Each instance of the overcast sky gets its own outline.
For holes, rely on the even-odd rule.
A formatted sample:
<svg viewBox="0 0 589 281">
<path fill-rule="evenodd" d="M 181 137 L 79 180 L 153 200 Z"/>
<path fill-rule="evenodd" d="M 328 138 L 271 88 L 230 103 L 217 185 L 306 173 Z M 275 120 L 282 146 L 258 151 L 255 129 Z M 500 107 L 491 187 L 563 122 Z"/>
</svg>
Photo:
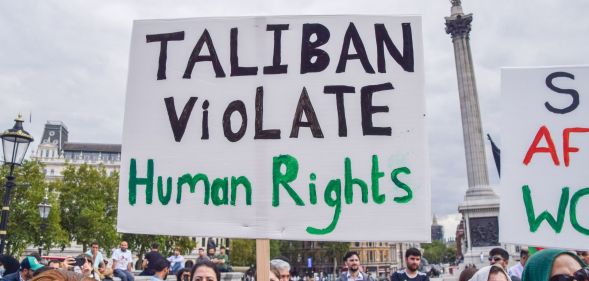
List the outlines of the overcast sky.
<svg viewBox="0 0 589 281">
<path fill-rule="evenodd" d="M 341 14 L 422 15 L 423 32 L 430 157 L 431 163 L 433 212 L 441 217 L 455 213 L 467 187 L 466 171 L 454 59 L 450 36 L 445 33 L 444 17 L 450 14 L 450 2 L 442 0 L 432 1 L 360 1 L 356 0 L 318 1 L 280 1 L 276 0 L 258 1 L 70 1 L 19 1 L 0 1 L 0 130 L 12 127 L 14 117 L 20 112 L 28 118 L 32 112 L 32 123 L 26 123 L 25 127 L 38 141 L 32 145 L 35 150 L 46 120 L 62 120 L 70 130 L 70 141 L 117 143 L 121 142 L 128 59 L 132 22 L 137 19 L 177 18 L 223 16 Z M 464 0 L 462 4 L 465 12 L 475 14 L 470 36 L 484 131 L 501 143 L 498 124 L 500 116 L 500 68 L 510 66 L 532 66 L 589 64 L 589 19 L 586 15 L 589 10 L 589 0 L 550 1 Z M 497 174 L 487 141 L 488 166 L 493 186 L 498 184 Z M 451 236 L 455 229 L 446 229 Z M 445 216 L 444 221 L 453 220 Z"/>
</svg>

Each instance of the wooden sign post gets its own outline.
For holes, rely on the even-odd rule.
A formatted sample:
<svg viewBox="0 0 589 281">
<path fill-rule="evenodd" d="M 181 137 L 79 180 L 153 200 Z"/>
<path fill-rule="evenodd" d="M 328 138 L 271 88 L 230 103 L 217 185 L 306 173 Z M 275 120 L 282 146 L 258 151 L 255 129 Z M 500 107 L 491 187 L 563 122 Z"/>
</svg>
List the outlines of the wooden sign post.
<svg viewBox="0 0 589 281">
<path fill-rule="evenodd" d="M 256 239 L 256 280 L 269 280 L 270 262 L 270 239 Z"/>
</svg>

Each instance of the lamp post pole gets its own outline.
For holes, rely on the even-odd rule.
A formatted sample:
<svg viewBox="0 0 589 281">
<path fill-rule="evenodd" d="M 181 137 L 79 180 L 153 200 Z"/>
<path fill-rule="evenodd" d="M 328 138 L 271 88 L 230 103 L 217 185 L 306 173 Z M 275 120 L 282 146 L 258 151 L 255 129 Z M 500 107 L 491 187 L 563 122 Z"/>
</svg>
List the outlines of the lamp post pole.
<svg viewBox="0 0 589 281">
<path fill-rule="evenodd" d="M 4 164 L 9 166 L 9 172 L 6 178 L 5 190 L 0 220 L 0 254 L 4 254 L 4 251 L 6 243 L 9 211 L 12 190 L 15 186 L 14 168 L 21 165 L 29 145 L 33 141 L 33 137 L 23 128 L 22 124 L 24 121 L 20 115 L 14 120 L 15 124 L 12 128 L 5 131 L 0 135 L 4 156 Z"/>
<path fill-rule="evenodd" d="M 5 192 L 3 198 L 3 205 L 1 213 L 0 232 L 0 254 L 4 254 L 4 250 L 6 242 L 7 230 L 7 226 L 9 211 L 9 205 L 10 203 L 12 190 L 15 185 L 15 177 L 13 176 L 14 166 L 15 165 L 11 165 L 9 174 L 6 177 Z"/>
<path fill-rule="evenodd" d="M 45 196 L 41 203 L 39 204 L 38 205 L 39 212 L 41 220 L 40 229 L 40 234 L 39 251 L 39 255 L 42 256 L 43 240 L 47 224 L 46 223 L 51 209 L 51 205 L 49 203 L 47 194 L 48 190 L 46 187 L 45 192 Z"/>
</svg>

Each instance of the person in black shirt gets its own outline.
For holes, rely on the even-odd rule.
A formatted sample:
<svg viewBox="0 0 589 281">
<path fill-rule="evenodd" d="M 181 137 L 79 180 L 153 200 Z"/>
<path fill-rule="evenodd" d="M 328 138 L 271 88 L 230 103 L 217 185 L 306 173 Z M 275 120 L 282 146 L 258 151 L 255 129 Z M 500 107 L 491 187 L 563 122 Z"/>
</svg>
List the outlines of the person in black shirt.
<svg viewBox="0 0 589 281">
<path fill-rule="evenodd" d="M 138 275 L 143 276 L 152 276 L 156 273 L 154 266 L 159 259 L 165 259 L 159 252 L 159 244 L 154 242 L 151 246 L 151 251 L 145 255 L 145 257 L 142 263 L 142 267 L 144 270 Z"/>
<path fill-rule="evenodd" d="M 424 273 L 418 271 L 419 266 L 421 261 L 421 252 L 415 248 L 411 248 L 406 251 L 405 256 L 405 261 L 407 266 L 404 270 L 400 270 L 393 273 L 391 277 L 391 281 L 429 281 L 429 277 Z"/>
</svg>

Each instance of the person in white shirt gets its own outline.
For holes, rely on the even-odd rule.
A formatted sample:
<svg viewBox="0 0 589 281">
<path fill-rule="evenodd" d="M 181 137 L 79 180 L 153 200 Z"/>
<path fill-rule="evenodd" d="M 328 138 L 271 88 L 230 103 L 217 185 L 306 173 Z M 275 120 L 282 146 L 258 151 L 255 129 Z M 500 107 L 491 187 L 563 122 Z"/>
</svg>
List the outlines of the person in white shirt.
<svg viewBox="0 0 589 281">
<path fill-rule="evenodd" d="M 529 253 L 527 249 L 521 249 L 520 254 L 520 262 L 513 266 L 509 268 L 508 273 L 508 274 L 512 280 L 521 280 L 524 268 L 529 256 Z"/>
<path fill-rule="evenodd" d="M 114 275 L 119 278 L 123 281 L 134 281 L 134 277 L 132 271 L 132 253 L 128 249 L 128 244 L 125 240 L 120 243 L 120 248 L 115 250 L 112 255 L 112 268 L 114 271 Z"/>
<path fill-rule="evenodd" d="M 184 258 L 181 254 L 180 256 L 180 249 L 178 248 L 176 248 L 173 255 L 167 258 L 171 265 L 170 267 L 170 271 L 173 275 L 174 274 L 183 267 Z"/>
</svg>

